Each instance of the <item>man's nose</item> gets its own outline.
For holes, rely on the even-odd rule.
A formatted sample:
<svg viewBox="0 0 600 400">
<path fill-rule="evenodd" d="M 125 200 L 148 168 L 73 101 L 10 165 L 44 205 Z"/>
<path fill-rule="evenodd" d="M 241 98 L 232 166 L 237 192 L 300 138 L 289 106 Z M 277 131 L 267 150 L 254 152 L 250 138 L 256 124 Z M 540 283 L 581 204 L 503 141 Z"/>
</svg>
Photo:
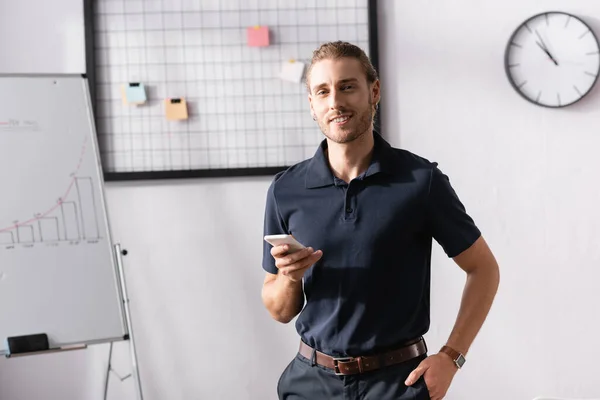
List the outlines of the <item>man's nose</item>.
<svg viewBox="0 0 600 400">
<path fill-rule="evenodd" d="M 343 100 L 342 93 L 336 90 L 333 90 L 329 98 L 329 106 L 331 110 L 337 110 L 343 107 Z"/>
</svg>

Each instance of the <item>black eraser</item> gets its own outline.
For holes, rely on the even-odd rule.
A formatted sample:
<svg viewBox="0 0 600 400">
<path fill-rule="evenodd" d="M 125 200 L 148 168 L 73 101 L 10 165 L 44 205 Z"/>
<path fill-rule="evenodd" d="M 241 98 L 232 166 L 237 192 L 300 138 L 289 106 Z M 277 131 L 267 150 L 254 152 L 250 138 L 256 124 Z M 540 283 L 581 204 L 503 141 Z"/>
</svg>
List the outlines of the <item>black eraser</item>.
<svg viewBox="0 0 600 400">
<path fill-rule="evenodd" d="M 171 99 L 171 103 L 174 104 L 181 103 L 181 99 L 177 98 L 178 99 Z"/>
<path fill-rule="evenodd" d="M 16 354 L 33 352 L 44 351 L 49 350 L 49 343 L 48 339 L 47 334 L 33 334 L 35 335 L 30 335 L 14 337 L 8 337 L 7 340 L 8 348 L 10 354 Z"/>
<path fill-rule="evenodd" d="M 139 87 L 140 85 L 140 83 L 132 82 L 134 83 L 129 83 L 129 86 L 132 87 Z"/>
</svg>

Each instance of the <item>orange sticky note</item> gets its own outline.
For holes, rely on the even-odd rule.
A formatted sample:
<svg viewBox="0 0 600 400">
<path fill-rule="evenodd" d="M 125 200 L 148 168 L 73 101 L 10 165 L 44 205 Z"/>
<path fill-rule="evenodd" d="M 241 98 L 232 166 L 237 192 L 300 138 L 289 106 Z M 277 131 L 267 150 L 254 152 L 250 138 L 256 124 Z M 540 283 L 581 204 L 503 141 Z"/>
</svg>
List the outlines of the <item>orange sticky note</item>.
<svg viewBox="0 0 600 400">
<path fill-rule="evenodd" d="M 247 38 L 248 46 L 254 47 L 258 47 L 269 46 L 269 31 L 268 27 L 264 26 L 255 26 L 247 28 Z"/>
<path fill-rule="evenodd" d="M 185 99 L 181 98 L 173 98 L 169 99 L 166 99 L 165 102 L 166 116 L 167 120 L 183 120 L 188 118 L 187 105 Z"/>
</svg>

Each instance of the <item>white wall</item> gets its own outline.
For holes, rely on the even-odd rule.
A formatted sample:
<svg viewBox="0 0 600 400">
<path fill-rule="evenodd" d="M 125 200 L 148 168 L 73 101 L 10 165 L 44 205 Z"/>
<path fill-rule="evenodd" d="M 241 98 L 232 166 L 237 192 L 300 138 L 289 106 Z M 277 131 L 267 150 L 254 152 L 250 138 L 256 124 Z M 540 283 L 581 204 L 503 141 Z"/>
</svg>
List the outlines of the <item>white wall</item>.
<svg viewBox="0 0 600 400">
<path fill-rule="evenodd" d="M 597 320 L 600 254 L 599 189 L 595 185 L 600 162 L 594 153 L 600 142 L 595 123 L 600 118 L 598 88 L 583 103 L 564 110 L 546 110 L 527 104 L 512 90 L 504 75 L 502 64 L 505 43 L 517 24 L 534 13 L 557 8 L 586 17 L 600 33 L 600 5 L 592 0 L 546 1 L 543 6 L 532 0 L 506 1 L 501 8 L 472 0 L 442 1 L 387 1 L 385 12 L 380 12 L 381 53 L 386 135 L 395 143 L 441 163 L 494 250 L 502 267 L 501 289 L 491 315 L 471 351 L 466 369 L 458 374 L 447 399 L 528 400 L 539 394 L 600 397 L 600 388 L 597 384 L 600 324 Z M 264 195 L 270 178 L 250 178 L 107 184 L 107 199 L 115 238 L 131 252 L 125 259 L 145 399 L 273 399 L 277 377 L 296 349 L 297 339 L 292 325 L 280 325 L 270 320 L 260 303 L 261 270 L 260 259 Z M 16 360 L 0 360 L 0 400 L 39 399 L 100 400 L 108 347 L 98 346 L 81 352 Z M 436 245 L 434 259 L 431 332 L 426 336 L 433 351 L 446 340 L 458 307 L 463 277 Z M 111 399 L 133 399 L 132 381 L 111 385 Z M 118 372 L 128 373 L 127 346 L 122 342 L 116 353 Z"/>
<path fill-rule="evenodd" d="M 281 325 L 270 319 L 260 300 L 260 290 L 264 276 L 261 266 L 264 198 L 271 178 L 244 178 L 188 181 L 134 185 L 127 184 L 109 185 L 108 197 L 116 240 L 122 242 L 132 252 L 126 258 L 140 365 L 147 399 L 275 399 L 275 387 L 279 374 L 294 355 L 298 344 L 293 325 Z"/>
<path fill-rule="evenodd" d="M 50 1 L 30 0 L 11 1 L 3 0 L 0 3 L 0 48 L 3 52 L 0 56 L 0 73 L 82 73 L 86 72 L 85 55 L 85 42 L 83 18 L 83 0 L 54 0 Z"/>
<path fill-rule="evenodd" d="M 386 126 L 394 132 L 397 144 L 440 163 L 481 228 L 500 262 L 502 274 L 499 294 L 489 319 L 472 349 L 465 369 L 458 374 L 447 399 L 526 400 L 542 394 L 580 398 L 600 397 L 599 369 L 597 361 L 600 356 L 600 322 L 598 318 L 600 279 L 600 198 L 599 177 L 600 159 L 597 154 L 600 144 L 600 88 L 596 88 L 582 103 L 562 110 L 545 109 L 526 103 L 510 86 L 503 70 L 504 48 L 514 29 L 528 17 L 543 11 L 562 10 L 584 17 L 600 35 L 600 3 L 589 0 L 552 1 L 518 0 L 499 2 L 467 0 L 441 1 L 422 0 L 386 2 L 386 13 L 380 13 Z M 428 343 L 436 350 L 447 337 L 457 311 L 464 277 L 436 246 L 432 290 L 432 325 Z"/>
</svg>

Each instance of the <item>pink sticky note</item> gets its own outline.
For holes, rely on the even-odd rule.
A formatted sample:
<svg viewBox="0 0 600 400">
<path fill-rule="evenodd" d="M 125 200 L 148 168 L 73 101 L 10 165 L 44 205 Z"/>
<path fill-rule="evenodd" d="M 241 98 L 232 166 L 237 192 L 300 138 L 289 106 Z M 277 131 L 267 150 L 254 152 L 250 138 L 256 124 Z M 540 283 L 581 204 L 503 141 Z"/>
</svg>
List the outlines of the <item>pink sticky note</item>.
<svg viewBox="0 0 600 400">
<path fill-rule="evenodd" d="M 247 36 L 248 46 L 256 47 L 269 46 L 269 32 L 268 27 L 264 26 L 256 26 L 247 28 Z"/>
</svg>

